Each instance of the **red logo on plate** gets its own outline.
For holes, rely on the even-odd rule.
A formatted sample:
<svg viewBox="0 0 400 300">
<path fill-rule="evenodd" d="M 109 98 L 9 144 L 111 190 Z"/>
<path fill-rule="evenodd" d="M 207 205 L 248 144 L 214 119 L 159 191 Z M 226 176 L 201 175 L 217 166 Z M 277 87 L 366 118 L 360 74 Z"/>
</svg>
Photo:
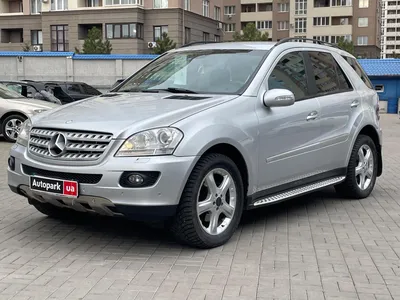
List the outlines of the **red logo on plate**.
<svg viewBox="0 0 400 300">
<path fill-rule="evenodd" d="M 64 181 L 63 193 L 64 195 L 73 196 L 78 196 L 78 186 L 77 182 L 69 181 Z"/>
</svg>

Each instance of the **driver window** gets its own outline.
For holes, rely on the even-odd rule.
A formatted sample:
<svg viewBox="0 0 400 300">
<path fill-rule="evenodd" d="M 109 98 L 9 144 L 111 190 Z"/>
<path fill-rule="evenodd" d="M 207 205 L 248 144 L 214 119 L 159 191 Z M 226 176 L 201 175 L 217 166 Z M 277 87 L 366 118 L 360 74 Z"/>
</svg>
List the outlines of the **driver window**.
<svg viewBox="0 0 400 300">
<path fill-rule="evenodd" d="M 276 89 L 278 88 L 290 90 L 294 95 L 296 100 L 300 100 L 307 97 L 309 94 L 306 75 L 305 70 L 305 65 L 303 57 L 301 52 L 291 52 L 282 57 L 274 68 L 271 74 L 268 79 L 268 89 Z"/>
</svg>

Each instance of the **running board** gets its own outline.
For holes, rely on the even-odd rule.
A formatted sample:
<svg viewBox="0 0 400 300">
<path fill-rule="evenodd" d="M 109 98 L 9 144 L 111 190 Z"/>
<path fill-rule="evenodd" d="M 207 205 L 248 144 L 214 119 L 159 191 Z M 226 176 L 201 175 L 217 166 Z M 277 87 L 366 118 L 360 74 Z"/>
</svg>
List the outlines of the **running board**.
<svg viewBox="0 0 400 300">
<path fill-rule="evenodd" d="M 337 184 L 343 181 L 347 177 L 343 176 L 339 176 L 328 179 L 308 185 L 280 193 L 272 195 L 266 197 L 256 201 L 252 206 L 257 206 L 264 205 L 284 200 L 295 197 L 327 187 L 333 185 Z"/>
</svg>

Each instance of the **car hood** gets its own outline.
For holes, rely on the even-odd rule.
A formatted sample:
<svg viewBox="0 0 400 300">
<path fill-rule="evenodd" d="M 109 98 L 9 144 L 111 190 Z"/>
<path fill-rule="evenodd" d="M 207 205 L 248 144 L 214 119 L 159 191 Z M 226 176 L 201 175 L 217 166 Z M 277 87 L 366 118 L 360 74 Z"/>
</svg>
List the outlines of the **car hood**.
<svg viewBox="0 0 400 300">
<path fill-rule="evenodd" d="M 113 93 L 103 95 L 89 98 L 63 106 L 48 112 L 45 112 L 36 117 L 32 118 L 33 127 L 52 128 L 85 131 L 105 132 L 112 133 L 114 137 L 125 138 L 136 132 L 156 127 L 168 126 L 193 114 L 237 97 L 233 95 L 189 95 L 166 93 L 149 94 L 143 93 Z M 197 100 L 190 98 L 199 98 L 202 98 Z M 176 99 L 169 99 L 172 97 Z"/>
<path fill-rule="evenodd" d="M 60 105 L 36 99 L 29 98 L 31 99 L 23 98 L 18 98 L 16 99 L 6 99 L 7 102 L 10 103 L 20 106 L 21 105 L 27 108 L 38 109 L 52 109 L 60 106 Z"/>
</svg>

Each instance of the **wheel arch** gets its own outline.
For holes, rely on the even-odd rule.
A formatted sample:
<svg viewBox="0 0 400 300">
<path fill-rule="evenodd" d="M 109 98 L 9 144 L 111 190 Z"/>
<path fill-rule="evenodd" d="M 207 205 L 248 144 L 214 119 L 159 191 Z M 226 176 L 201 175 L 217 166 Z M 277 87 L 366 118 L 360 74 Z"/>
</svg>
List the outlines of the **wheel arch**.
<svg viewBox="0 0 400 300">
<path fill-rule="evenodd" d="M 8 111 L 8 112 L 1 116 L 0 119 L 0 125 L 2 129 L 3 125 L 3 124 L 6 118 L 10 117 L 8 116 L 17 115 L 23 117 L 26 119 L 30 118 L 25 114 L 19 111 Z"/>
<path fill-rule="evenodd" d="M 378 178 L 381 174 L 382 176 L 383 168 L 382 149 L 379 135 L 375 127 L 369 124 L 362 127 L 356 136 L 356 137 L 352 143 L 352 145 L 351 149 L 353 149 L 355 143 L 358 137 L 358 136 L 363 135 L 369 136 L 373 141 L 376 147 L 378 154 L 378 170 L 377 174 Z M 350 155 L 347 160 L 347 164 L 348 164 L 350 157 Z"/>
</svg>

